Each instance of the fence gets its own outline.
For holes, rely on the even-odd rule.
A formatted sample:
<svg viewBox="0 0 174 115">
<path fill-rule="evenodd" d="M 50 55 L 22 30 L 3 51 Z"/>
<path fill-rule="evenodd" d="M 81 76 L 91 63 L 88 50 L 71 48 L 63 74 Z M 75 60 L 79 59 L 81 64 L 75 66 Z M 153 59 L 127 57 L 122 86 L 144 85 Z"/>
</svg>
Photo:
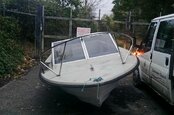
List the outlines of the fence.
<svg viewBox="0 0 174 115">
<path fill-rule="evenodd" d="M 114 21 L 113 26 L 111 29 L 107 24 L 107 22 L 100 20 L 75 18 L 73 18 L 73 15 L 71 9 L 70 10 L 70 17 L 60 17 L 48 16 L 44 15 L 43 17 L 44 25 L 42 26 L 43 30 L 42 36 L 40 36 L 42 39 L 42 50 L 44 50 L 44 48 L 49 48 L 51 43 L 51 42 L 56 41 L 62 39 L 66 39 L 70 37 L 72 37 L 76 35 L 76 28 L 79 27 L 84 27 L 91 28 L 91 32 L 104 31 L 109 31 L 120 32 L 130 34 L 137 38 L 139 42 L 144 36 L 148 26 L 148 23 L 138 22 L 131 22 L 131 20 L 125 21 Z M 25 30 L 27 31 L 30 30 L 30 31 L 34 36 L 34 30 L 36 30 L 36 26 L 32 26 L 36 24 L 36 20 L 35 17 L 37 17 L 36 14 L 27 13 L 23 12 L 16 11 L 5 9 L 5 7 L 3 4 L 3 11 L 1 6 L 1 13 L 2 15 L 6 15 L 6 13 L 10 16 L 14 16 L 17 18 L 22 15 L 24 16 L 23 19 L 25 19 L 23 23 L 23 24 L 27 26 Z M 26 25 L 27 22 L 30 22 L 30 26 Z M 36 46 L 37 44 L 37 39 L 35 42 Z M 43 12 L 44 14 L 44 10 L 40 12 Z M 26 33 L 28 32 L 23 32 Z"/>
</svg>

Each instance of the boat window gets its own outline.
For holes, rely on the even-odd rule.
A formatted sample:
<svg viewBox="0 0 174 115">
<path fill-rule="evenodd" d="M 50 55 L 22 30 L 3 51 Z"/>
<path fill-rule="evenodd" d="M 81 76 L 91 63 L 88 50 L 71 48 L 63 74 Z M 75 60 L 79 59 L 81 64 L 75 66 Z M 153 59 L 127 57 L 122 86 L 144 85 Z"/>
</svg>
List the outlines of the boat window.
<svg viewBox="0 0 174 115">
<path fill-rule="evenodd" d="M 96 34 L 98 35 L 93 35 L 84 37 L 84 41 L 89 55 L 89 57 L 93 57 L 105 55 L 114 53 L 118 52 L 112 40 L 111 41 L 111 36 L 110 38 L 109 34 Z"/>
<path fill-rule="evenodd" d="M 65 49 L 64 58 L 63 57 L 63 62 L 75 61 L 76 60 L 85 59 L 85 58 L 81 44 L 81 43 L 80 39 L 77 39 L 67 42 Z M 54 56 L 55 64 L 60 63 L 63 55 L 63 51 L 64 49 L 65 43 L 62 44 L 54 48 Z M 59 42 L 54 42 L 53 45 L 56 46 L 54 45 L 61 43 Z"/>
</svg>

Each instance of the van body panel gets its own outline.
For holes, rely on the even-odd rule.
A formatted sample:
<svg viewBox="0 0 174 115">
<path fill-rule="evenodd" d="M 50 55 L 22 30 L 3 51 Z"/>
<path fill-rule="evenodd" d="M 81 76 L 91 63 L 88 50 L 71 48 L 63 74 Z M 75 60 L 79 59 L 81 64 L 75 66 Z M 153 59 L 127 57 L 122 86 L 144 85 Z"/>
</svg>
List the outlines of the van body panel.
<svg viewBox="0 0 174 115">
<path fill-rule="evenodd" d="M 146 39 L 141 43 L 144 54 L 139 56 L 138 57 L 140 61 L 139 71 L 141 80 L 153 89 L 171 104 L 174 104 L 174 68 L 173 70 L 174 62 L 174 13 L 170 15 L 164 16 L 153 19 L 150 24 L 149 27 Z"/>
<path fill-rule="evenodd" d="M 150 71 L 150 77 L 152 82 L 151 83 L 152 87 L 156 89 L 157 91 L 161 92 L 161 94 L 169 98 L 171 97 L 169 97 L 169 93 L 170 85 L 172 84 L 168 84 L 169 77 L 169 73 L 170 57 L 172 57 L 168 54 L 160 52 L 154 51 L 153 50 L 152 64 L 151 62 Z M 166 61 L 166 60 L 168 60 L 167 64 Z"/>
<path fill-rule="evenodd" d="M 142 80 L 149 84 L 150 84 L 150 76 L 148 75 L 150 75 L 149 71 L 151 62 L 150 57 L 151 52 L 148 52 L 144 53 L 144 55 L 140 56 L 139 55 L 140 62 L 140 66 L 141 70 Z"/>
</svg>

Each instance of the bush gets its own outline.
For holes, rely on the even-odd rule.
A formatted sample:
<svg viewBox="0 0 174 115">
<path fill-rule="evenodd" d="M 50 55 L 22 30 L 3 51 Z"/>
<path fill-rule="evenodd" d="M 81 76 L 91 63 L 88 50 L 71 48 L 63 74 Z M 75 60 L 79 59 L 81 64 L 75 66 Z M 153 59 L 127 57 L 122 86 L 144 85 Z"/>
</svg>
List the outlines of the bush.
<svg viewBox="0 0 174 115">
<path fill-rule="evenodd" d="M 0 76 L 1 78 L 8 74 L 9 74 L 14 71 L 17 67 L 22 61 L 23 57 L 23 53 L 22 49 L 19 44 L 18 42 L 20 34 L 20 29 L 18 25 L 16 20 L 11 18 L 5 17 L 0 17 L 0 49 Z"/>
</svg>

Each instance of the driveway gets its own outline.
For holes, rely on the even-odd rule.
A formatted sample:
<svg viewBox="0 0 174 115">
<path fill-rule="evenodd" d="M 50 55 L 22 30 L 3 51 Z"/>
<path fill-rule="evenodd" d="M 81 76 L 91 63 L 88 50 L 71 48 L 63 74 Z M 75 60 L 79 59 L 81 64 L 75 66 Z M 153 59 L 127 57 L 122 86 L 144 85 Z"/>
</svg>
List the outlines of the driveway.
<svg viewBox="0 0 174 115">
<path fill-rule="evenodd" d="M 76 98 L 64 92 L 60 89 L 56 87 L 49 86 L 41 82 L 38 76 L 39 74 L 39 66 L 36 66 L 31 69 L 29 73 L 20 79 L 12 81 L 6 85 L 0 88 L 0 114 L 3 115 L 20 115 L 18 114 L 24 115 L 28 114 L 29 115 L 33 114 L 42 115 L 52 114 L 65 115 L 99 115 L 97 114 L 104 115 L 168 115 L 174 113 L 174 108 L 165 102 L 162 98 L 157 95 L 150 89 L 146 86 L 140 89 L 135 88 L 132 84 L 132 79 L 131 75 L 124 78 L 119 81 L 115 89 L 111 93 L 109 97 L 103 104 L 101 108 L 98 108 L 80 101 Z"/>
</svg>

